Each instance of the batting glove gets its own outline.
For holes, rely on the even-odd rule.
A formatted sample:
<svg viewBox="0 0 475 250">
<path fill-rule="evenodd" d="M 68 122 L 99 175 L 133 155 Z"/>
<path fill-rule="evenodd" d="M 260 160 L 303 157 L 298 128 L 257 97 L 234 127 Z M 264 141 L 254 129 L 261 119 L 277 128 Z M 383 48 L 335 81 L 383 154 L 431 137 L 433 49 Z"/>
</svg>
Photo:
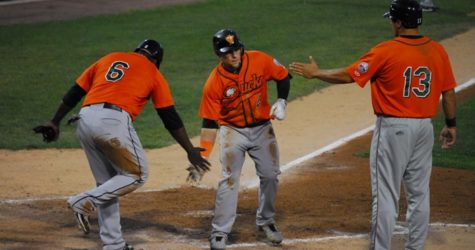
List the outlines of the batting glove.
<svg viewBox="0 0 475 250">
<path fill-rule="evenodd" d="M 279 98 L 273 105 L 271 108 L 270 115 L 272 119 L 277 118 L 275 119 L 281 120 L 285 119 L 286 113 L 286 107 L 287 103 L 285 99 Z"/>
<path fill-rule="evenodd" d="M 186 170 L 189 172 L 187 177 L 186 182 L 190 184 L 199 184 L 201 181 L 205 173 L 205 171 L 190 164 Z"/>
</svg>

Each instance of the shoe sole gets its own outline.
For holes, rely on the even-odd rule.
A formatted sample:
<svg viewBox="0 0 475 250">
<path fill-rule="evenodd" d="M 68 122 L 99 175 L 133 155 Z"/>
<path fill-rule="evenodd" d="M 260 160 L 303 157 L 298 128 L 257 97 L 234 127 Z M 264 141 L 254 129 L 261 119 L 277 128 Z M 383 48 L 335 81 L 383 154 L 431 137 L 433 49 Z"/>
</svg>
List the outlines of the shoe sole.
<svg viewBox="0 0 475 250">
<path fill-rule="evenodd" d="M 270 240 L 262 226 L 258 226 L 258 231 L 262 232 L 265 236 L 266 238 L 269 242 L 270 243 L 274 246 L 278 246 L 281 245 L 281 244 L 283 240 L 277 241 Z"/>
</svg>

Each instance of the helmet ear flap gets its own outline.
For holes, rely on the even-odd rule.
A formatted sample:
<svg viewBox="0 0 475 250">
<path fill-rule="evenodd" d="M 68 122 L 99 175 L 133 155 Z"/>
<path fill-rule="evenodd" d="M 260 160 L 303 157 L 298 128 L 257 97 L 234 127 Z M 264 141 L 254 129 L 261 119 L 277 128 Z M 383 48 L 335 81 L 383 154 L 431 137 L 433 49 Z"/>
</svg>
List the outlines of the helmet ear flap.
<svg viewBox="0 0 475 250">
<path fill-rule="evenodd" d="M 164 50 L 160 43 L 158 41 L 151 39 L 146 39 L 138 45 L 134 51 L 136 52 L 141 51 L 145 52 L 146 54 L 155 60 L 155 64 L 158 70 L 163 59 Z"/>
</svg>

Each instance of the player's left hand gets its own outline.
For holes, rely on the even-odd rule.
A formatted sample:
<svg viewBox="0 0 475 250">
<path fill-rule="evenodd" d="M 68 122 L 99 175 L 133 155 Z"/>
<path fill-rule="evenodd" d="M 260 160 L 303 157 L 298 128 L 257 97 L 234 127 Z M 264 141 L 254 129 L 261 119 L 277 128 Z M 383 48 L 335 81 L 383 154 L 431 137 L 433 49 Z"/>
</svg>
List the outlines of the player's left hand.
<svg viewBox="0 0 475 250">
<path fill-rule="evenodd" d="M 210 165 L 211 165 L 206 158 L 202 157 L 201 154 L 202 151 L 205 151 L 205 149 L 198 147 L 193 147 L 188 153 L 188 159 L 192 166 L 201 171 L 205 172 L 210 170 Z"/>
<path fill-rule="evenodd" d="M 448 149 L 454 145 L 456 140 L 456 127 L 444 127 L 441 132 L 440 135 L 439 140 L 441 141 L 442 145 L 441 144 L 442 149 Z"/>
<path fill-rule="evenodd" d="M 287 103 L 285 99 L 279 98 L 273 105 L 271 108 L 270 113 L 270 115 L 272 119 L 277 118 L 275 119 L 281 120 L 285 119 L 286 113 L 286 107 Z"/>
<path fill-rule="evenodd" d="M 198 184 L 202 179 L 205 173 L 206 172 L 190 164 L 186 170 L 189 172 L 187 177 L 186 182 L 192 184 Z"/>
</svg>

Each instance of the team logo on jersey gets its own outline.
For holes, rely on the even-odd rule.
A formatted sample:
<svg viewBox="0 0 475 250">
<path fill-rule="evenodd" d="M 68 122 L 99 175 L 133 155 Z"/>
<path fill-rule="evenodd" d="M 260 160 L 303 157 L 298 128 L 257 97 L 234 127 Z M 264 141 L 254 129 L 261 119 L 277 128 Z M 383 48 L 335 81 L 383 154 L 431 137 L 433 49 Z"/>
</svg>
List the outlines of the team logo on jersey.
<svg viewBox="0 0 475 250">
<path fill-rule="evenodd" d="M 363 74 L 367 72 L 368 70 L 368 63 L 366 62 L 362 62 L 358 65 L 357 72 L 358 72 L 357 76 L 360 76 L 358 75 Z"/>
<path fill-rule="evenodd" d="M 225 97 L 229 98 L 233 96 L 236 92 L 237 91 L 236 88 L 232 87 L 228 87 L 225 91 L 224 96 L 225 94 Z"/>
<path fill-rule="evenodd" d="M 225 39 L 230 45 L 234 44 L 234 35 L 229 35 L 225 37 Z"/>
</svg>

